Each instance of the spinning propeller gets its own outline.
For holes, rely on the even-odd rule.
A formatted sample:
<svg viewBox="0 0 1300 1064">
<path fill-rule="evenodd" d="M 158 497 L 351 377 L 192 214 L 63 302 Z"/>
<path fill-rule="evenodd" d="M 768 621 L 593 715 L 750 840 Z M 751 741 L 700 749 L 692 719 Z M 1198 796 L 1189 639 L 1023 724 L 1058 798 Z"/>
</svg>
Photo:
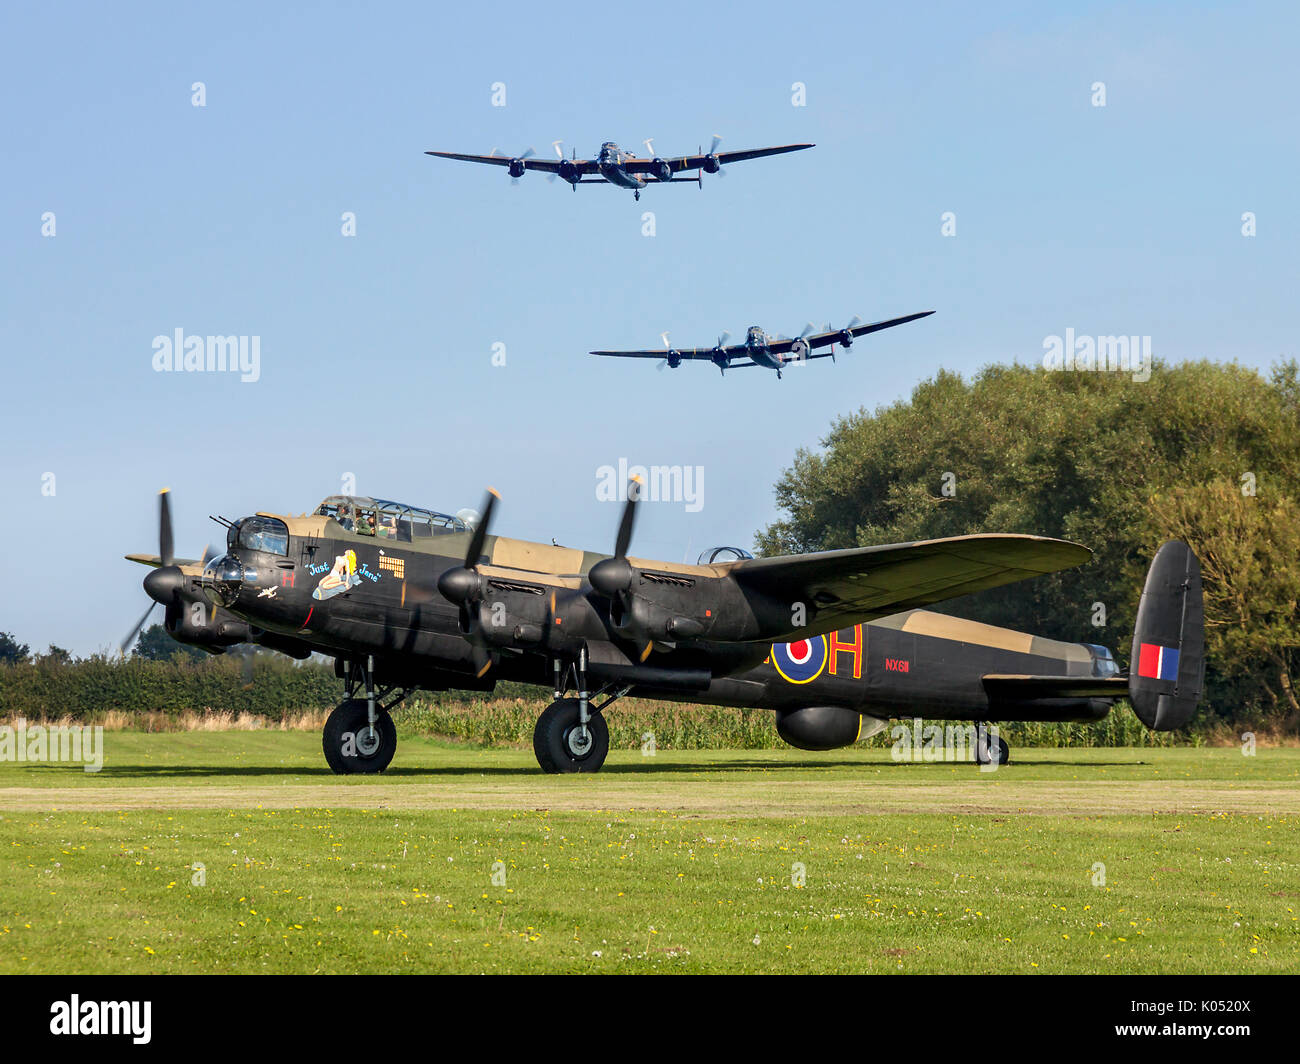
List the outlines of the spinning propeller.
<svg viewBox="0 0 1300 1064">
<path fill-rule="evenodd" d="M 179 607 L 180 594 L 184 586 L 185 578 L 180 568 L 174 564 L 174 551 L 172 524 L 169 502 L 169 489 L 164 488 L 159 494 L 160 509 L 159 516 L 159 548 L 160 566 L 148 573 L 143 582 L 143 587 L 153 602 L 120 645 L 120 653 L 124 655 L 128 647 L 132 645 L 157 604 L 163 604 L 166 610 Z"/>
<path fill-rule="evenodd" d="M 556 139 L 552 144 L 556 157 L 561 162 L 565 161 L 561 146 L 564 141 Z M 553 172 L 546 175 L 546 179 L 548 183 L 553 183 L 559 176 L 557 172 Z M 576 163 L 576 147 L 572 149 L 572 160 Z"/>
<path fill-rule="evenodd" d="M 461 632 L 467 635 L 475 631 L 476 617 L 486 592 L 486 581 L 477 570 L 499 495 L 494 488 L 488 488 L 479 520 L 473 529 L 463 565 L 443 572 L 437 582 L 438 590 L 444 597 L 458 606 Z M 493 663 L 491 653 L 475 642 L 473 662 L 476 668 L 476 676 L 484 676 Z"/>
<path fill-rule="evenodd" d="M 671 365 L 674 369 L 680 365 L 680 355 L 672 349 L 669 339 L 669 333 L 665 330 L 661 335 L 664 345 L 667 350 L 667 354 L 665 358 L 657 364 L 656 368 L 659 372 L 666 367 Z"/>
<path fill-rule="evenodd" d="M 709 153 L 703 153 L 701 146 L 700 152 L 704 157 L 703 170 L 711 174 L 716 174 L 721 177 L 725 177 L 725 171 L 717 154 L 717 149 L 722 139 L 719 135 L 714 134 L 712 140 Z"/>
<path fill-rule="evenodd" d="M 512 185 L 517 185 L 526 170 L 524 163 L 536 153 L 534 147 L 530 147 L 521 154 L 510 159 L 508 169 Z M 492 157 L 498 155 L 495 146 L 488 155 Z"/>
<path fill-rule="evenodd" d="M 713 352 L 712 360 L 718 367 L 721 373 L 725 376 L 725 371 L 730 363 L 730 359 L 724 350 L 730 337 L 729 332 L 724 331 L 719 337 Z"/>
<path fill-rule="evenodd" d="M 627 612 L 629 604 L 626 598 L 636 576 L 636 571 L 627 558 L 635 522 L 636 505 L 642 493 L 643 483 L 639 477 L 633 477 L 628 486 L 627 497 L 617 532 L 613 556 L 602 560 L 593 565 L 588 574 L 588 579 L 595 591 L 611 600 L 611 618 L 615 618 L 615 610 L 621 615 Z M 653 647 L 653 642 L 647 640 L 639 659 L 644 662 Z"/>
</svg>

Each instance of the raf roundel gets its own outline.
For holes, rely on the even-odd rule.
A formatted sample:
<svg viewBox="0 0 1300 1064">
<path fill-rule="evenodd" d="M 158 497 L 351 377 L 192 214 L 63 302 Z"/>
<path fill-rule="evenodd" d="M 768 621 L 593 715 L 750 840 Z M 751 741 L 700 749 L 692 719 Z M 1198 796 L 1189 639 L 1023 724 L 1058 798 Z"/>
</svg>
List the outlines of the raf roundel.
<svg viewBox="0 0 1300 1064">
<path fill-rule="evenodd" d="M 826 636 L 818 636 L 814 638 L 785 643 L 772 644 L 771 660 L 778 673 L 789 682 L 797 684 L 806 684 L 817 678 L 825 667 L 827 656 Z"/>
</svg>

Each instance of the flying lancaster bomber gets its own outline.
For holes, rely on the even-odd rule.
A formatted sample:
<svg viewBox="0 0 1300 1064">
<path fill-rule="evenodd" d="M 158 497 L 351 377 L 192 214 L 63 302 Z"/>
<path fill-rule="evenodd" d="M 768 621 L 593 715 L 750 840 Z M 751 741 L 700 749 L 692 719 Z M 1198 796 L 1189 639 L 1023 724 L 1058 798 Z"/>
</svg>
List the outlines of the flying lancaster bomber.
<svg viewBox="0 0 1300 1064">
<path fill-rule="evenodd" d="M 848 349 L 857 337 L 900 325 L 931 315 L 935 311 L 924 311 L 876 323 L 862 324 L 856 315 L 843 329 L 834 329 L 828 324 L 825 331 L 816 334 L 810 322 L 796 338 L 769 335 L 759 326 L 750 326 L 743 344 L 727 345 L 729 334 L 724 332 L 712 348 L 671 348 L 664 333 L 664 350 L 597 350 L 589 353 L 595 356 L 661 359 L 660 365 L 676 369 L 685 360 L 707 361 L 716 365 L 724 376 L 727 369 L 757 366 L 775 370 L 779 380 L 785 368 L 816 358 L 835 357 L 835 344 Z"/>
<path fill-rule="evenodd" d="M 564 159 L 558 140 L 554 145 L 558 157 L 554 160 L 537 158 L 532 148 L 515 157 L 497 155 L 495 149 L 488 155 L 480 155 L 427 151 L 430 156 L 506 167 L 514 183 L 529 170 L 546 172 L 552 181 L 557 175 L 576 190 L 579 184 L 607 184 L 633 191 L 636 200 L 648 185 L 691 181 L 701 188 L 703 173 L 725 175 L 723 167 L 731 163 L 808 149 L 816 145 L 804 143 L 728 152 L 717 152 L 721 138 L 715 135 L 709 151 L 686 156 L 641 158 L 611 142 L 603 143 L 597 156 L 591 159 L 577 159 L 575 148 L 570 159 Z M 686 171 L 695 171 L 694 176 L 685 176 Z"/>
<path fill-rule="evenodd" d="M 1169 541 L 1155 554 L 1138 609 L 1128 675 L 1105 647 L 1056 641 L 927 611 L 926 605 L 1082 564 L 1092 552 L 1068 541 L 1018 534 L 983 534 L 756 559 L 740 548 L 713 548 L 691 566 L 628 555 L 640 485 L 632 482 L 610 555 L 488 534 L 498 495 L 490 491 L 478 522 L 376 498 L 329 496 L 309 515 L 260 513 L 227 524 L 226 552 L 205 562 L 175 559 L 168 495 L 160 495 L 160 554 L 126 556 L 150 567 L 143 588 L 165 610 L 164 627 L 174 639 L 217 653 L 246 641 L 302 659 L 314 652 L 333 657 L 345 696 L 323 728 L 325 761 L 338 773 L 379 773 L 393 759 L 397 737 L 389 711 L 414 689 L 491 691 L 498 677 L 552 688 L 555 696 L 534 727 L 534 752 L 545 773 L 598 771 L 610 742 L 604 714 L 623 695 L 774 711 L 780 737 L 798 749 L 827 750 L 849 745 L 895 718 L 971 721 L 977 731 L 976 761 L 1004 763 L 1009 753 L 989 721 L 1098 721 L 1124 696 L 1147 727 L 1164 731 L 1186 725 L 1200 699 L 1204 674 L 1202 593 L 1197 558 L 1183 542 Z"/>
</svg>

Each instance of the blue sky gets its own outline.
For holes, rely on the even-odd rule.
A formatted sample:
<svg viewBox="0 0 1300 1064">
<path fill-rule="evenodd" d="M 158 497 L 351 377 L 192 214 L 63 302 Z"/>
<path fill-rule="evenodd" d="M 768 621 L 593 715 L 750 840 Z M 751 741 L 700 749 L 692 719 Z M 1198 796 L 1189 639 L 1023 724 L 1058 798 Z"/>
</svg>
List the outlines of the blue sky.
<svg viewBox="0 0 1300 1064">
<path fill-rule="evenodd" d="M 52 641 L 83 654 L 115 643 L 148 603 L 126 551 L 156 551 L 156 489 L 173 488 L 178 553 L 195 555 L 221 532 L 206 515 L 307 511 L 353 472 L 359 491 L 453 511 L 500 489 L 497 531 L 599 549 L 611 547 L 618 510 L 596 499 L 597 468 L 619 462 L 704 467 L 704 507 L 644 506 L 634 551 L 676 560 L 721 542 L 748 546 L 754 531 L 776 517 L 772 486 L 799 446 L 815 446 L 835 415 L 895 401 L 942 367 L 969 373 L 992 361 L 1040 362 L 1045 336 L 1064 333 L 1150 335 L 1156 357 L 1234 359 L 1259 368 L 1295 354 L 1297 15 L 1293 4 L 991 3 L 934 5 L 747 4 L 742 15 L 693 3 L 314 6 L 297 14 L 256 5 L 8 6 L 0 39 L 4 164 L 0 169 L 0 295 L 8 399 L 0 426 L 0 478 L 12 511 L 0 525 L 7 570 L 0 626 L 40 649 Z M 814 151 L 732 166 L 725 179 L 644 194 L 566 185 L 425 157 L 425 149 L 550 153 L 552 140 L 590 156 L 604 139 L 664 154 L 688 153 L 717 133 L 726 149 L 813 140 Z M 776 375 L 590 359 L 590 348 L 705 344 L 753 324 L 793 334 L 807 321 L 873 320 L 925 309 L 935 316 L 867 339 L 837 361 Z M 153 371 L 153 338 L 175 331 L 260 337 L 261 379 Z M 340 235 L 342 212 L 355 212 L 357 236 Z M 1257 236 L 1241 236 L 1244 211 L 1256 212 Z M 492 83 L 506 84 L 506 107 L 492 107 Z M 206 107 L 191 106 L 193 82 L 205 83 Z M 956 213 L 956 236 L 940 235 L 945 211 Z M 54 211 L 56 236 L 42 236 L 42 214 Z M 1096 81 L 1106 84 L 1106 107 L 1091 106 Z M 793 83 L 806 85 L 806 106 L 792 106 Z M 654 212 L 655 236 L 642 236 L 644 211 Z"/>
</svg>

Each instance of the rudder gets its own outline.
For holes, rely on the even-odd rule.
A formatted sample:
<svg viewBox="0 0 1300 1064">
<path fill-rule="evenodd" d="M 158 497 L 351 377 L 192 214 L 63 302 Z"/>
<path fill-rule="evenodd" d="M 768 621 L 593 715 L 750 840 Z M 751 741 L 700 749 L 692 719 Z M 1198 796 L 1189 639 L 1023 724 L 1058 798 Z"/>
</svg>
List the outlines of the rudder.
<svg viewBox="0 0 1300 1064">
<path fill-rule="evenodd" d="M 1149 569 L 1138 608 L 1128 677 L 1129 695 L 1135 713 L 1146 726 L 1160 732 L 1186 726 L 1202 697 L 1204 682 L 1204 611 L 1200 567 L 1196 555 L 1186 543 L 1172 539 L 1160 547 Z"/>
</svg>

